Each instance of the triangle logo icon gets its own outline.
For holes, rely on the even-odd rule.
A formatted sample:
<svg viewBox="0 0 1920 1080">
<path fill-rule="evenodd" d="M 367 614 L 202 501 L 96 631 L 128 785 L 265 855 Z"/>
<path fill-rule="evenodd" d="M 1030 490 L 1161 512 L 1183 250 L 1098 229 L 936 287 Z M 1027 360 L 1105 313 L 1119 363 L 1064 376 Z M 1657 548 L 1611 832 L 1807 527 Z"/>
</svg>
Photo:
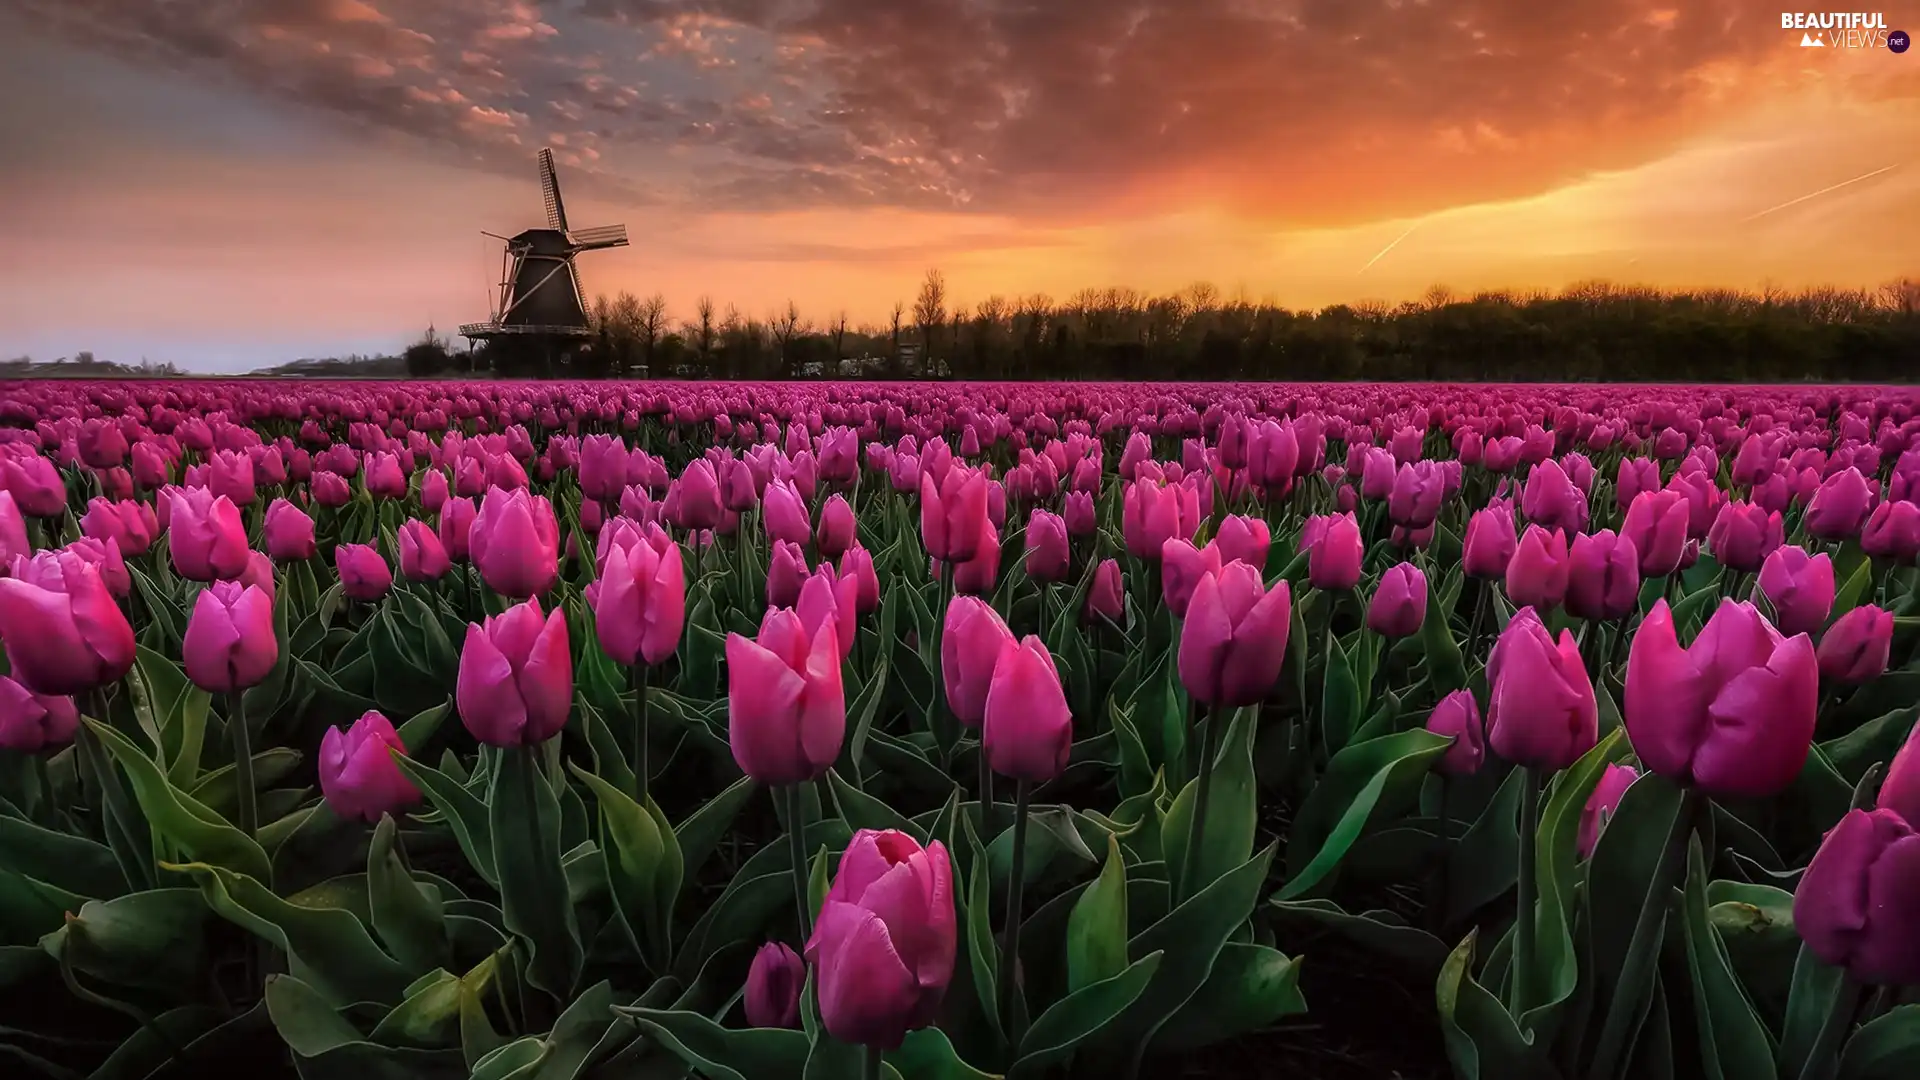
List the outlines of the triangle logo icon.
<svg viewBox="0 0 1920 1080">
<path fill-rule="evenodd" d="M 1825 47 L 1825 43 L 1822 39 L 1815 37 L 1809 33 L 1803 33 L 1803 38 L 1801 43 L 1801 47 Z"/>
</svg>

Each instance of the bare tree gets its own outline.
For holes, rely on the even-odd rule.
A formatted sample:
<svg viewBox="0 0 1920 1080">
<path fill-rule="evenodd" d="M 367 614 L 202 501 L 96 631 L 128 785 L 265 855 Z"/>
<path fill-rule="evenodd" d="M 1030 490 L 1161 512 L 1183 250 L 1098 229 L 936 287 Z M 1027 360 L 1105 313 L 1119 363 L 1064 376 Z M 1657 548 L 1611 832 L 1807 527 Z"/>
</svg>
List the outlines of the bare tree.
<svg viewBox="0 0 1920 1080">
<path fill-rule="evenodd" d="M 790 378 L 792 374 L 792 347 L 795 339 L 807 331 L 807 325 L 802 318 L 794 301 L 789 300 L 784 310 L 777 310 L 769 316 L 768 323 L 778 350 L 781 377 Z"/>
<path fill-rule="evenodd" d="M 944 277 L 938 267 L 927 270 L 914 306 L 914 317 L 923 338 L 923 353 L 921 360 L 923 370 L 931 370 L 933 358 L 933 343 L 935 331 L 943 326 L 946 316 L 946 285 Z"/>
<path fill-rule="evenodd" d="M 833 353 L 832 360 L 834 368 L 834 374 L 838 374 L 840 365 L 844 359 L 844 343 L 848 330 L 848 316 L 845 309 L 840 309 L 834 316 L 829 328 L 829 332 L 833 345 Z"/>
<path fill-rule="evenodd" d="M 1920 311 L 1920 279 L 1904 277 L 1883 285 L 1880 291 L 1884 304 L 1891 310 L 1903 316 L 1912 316 Z"/>
<path fill-rule="evenodd" d="M 663 294 L 657 292 L 640 302 L 638 310 L 638 337 L 641 348 L 643 363 L 651 377 L 656 345 L 666 332 L 667 316 L 667 304 Z"/>
<path fill-rule="evenodd" d="M 710 372 L 711 356 L 716 334 L 715 313 L 714 302 L 709 295 L 701 295 L 696 302 L 696 320 L 692 327 L 694 343 L 702 373 Z"/>
</svg>

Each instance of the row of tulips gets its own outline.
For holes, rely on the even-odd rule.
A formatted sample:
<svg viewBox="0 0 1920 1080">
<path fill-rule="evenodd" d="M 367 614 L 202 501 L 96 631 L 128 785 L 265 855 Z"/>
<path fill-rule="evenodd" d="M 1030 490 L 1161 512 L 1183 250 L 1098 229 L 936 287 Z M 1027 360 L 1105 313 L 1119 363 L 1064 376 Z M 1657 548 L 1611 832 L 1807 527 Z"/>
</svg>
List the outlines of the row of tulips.
<svg viewBox="0 0 1920 1080">
<path fill-rule="evenodd" d="M 364 384 L 327 392 L 270 382 L 12 384 L 0 405 L 0 998 L 25 1010 L 0 1036 L 8 1056 L 45 1075 L 154 1076 L 251 1053 L 314 1078 L 358 1070 L 474 1077 L 1156 1075 L 1210 1045 L 1257 1036 L 1306 1007 L 1316 950 L 1362 948 L 1434 993 L 1433 1019 L 1456 1075 L 1893 1077 L 1920 1049 L 1920 838 L 1920 656 L 1920 419 L 1906 390 L 1668 387 L 943 386 Z M 1314 997 L 1325 1016 L 1369 1008 Z"/>
</svg>

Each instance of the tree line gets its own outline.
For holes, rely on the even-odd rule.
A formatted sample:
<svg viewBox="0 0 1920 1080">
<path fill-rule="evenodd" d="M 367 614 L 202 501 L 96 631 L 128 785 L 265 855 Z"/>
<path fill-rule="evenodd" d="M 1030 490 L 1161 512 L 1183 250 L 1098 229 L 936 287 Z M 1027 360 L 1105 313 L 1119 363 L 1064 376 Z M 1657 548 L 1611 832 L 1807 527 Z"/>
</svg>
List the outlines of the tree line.
<svg viewBox="0 0 1920 1080">
<path fill-rule="evenodd" d="M 1876 289 L 1669 290 L 1589 280 L 1555 291 L 1495 290 L 1460 296 L 1442 285 L 1407 303 L 1362 302 L 1302 311 L 1223 292 L 1204 282 L 1164 296 L 1122 287 L 1082 290 L 1061 301 L 1041 294 L 960 302 L 937 269 L 928 271 L 912 301 L 896 301 L 881 324 L 851 324 L 844 310 L 815 319 L 790 302 L 757 316 L 701 296 L 691 312 L 673 313 L 662 295 L 598 297 L 590 308 L 591 339 L 564 354 L 480 350 L 468 358 L 432 337 L 408 350 L 408 370 L 420 375 L 475 372 L 517 376 L 763 379 L 824 378 L 1579 381 L 1911 381 L 1920 370 L 1920 279 L 1905 278 Z"/>
</svg>

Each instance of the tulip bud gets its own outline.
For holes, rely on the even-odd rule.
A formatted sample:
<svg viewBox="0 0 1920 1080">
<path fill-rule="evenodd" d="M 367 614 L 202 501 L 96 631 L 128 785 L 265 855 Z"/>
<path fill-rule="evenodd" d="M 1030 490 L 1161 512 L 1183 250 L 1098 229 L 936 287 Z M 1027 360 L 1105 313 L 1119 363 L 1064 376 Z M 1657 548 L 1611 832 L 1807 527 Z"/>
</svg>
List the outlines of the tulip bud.
<svg viewBox="0 0 1920 1080">
<path fill-rule="evenodd" d="M 815 970 L 821 1018 L 827 1033 L 842 1042 L 893 1049 L 901 1045 L 908 1031 L 930 1025 L 936 1019 L 951 976 L 957 940 L 951 865 L 945 847 L 937 840 L 924 849 L 904 832 L 864 830 L 856 832 L 841 860 L 804 955 Z"/>
<path fill-rule="evenodd" d="M 1778 512 L 1770 512 L 1754 504 L 1734 501 L 1723 504 L 1707 535 L 1709 546 L 1716 560 L 1724 566 L 1741 573 L 1750 573 L 1760 569 L 1766 557 L 1782 545 L 1784 538 L 1782 518 Z"/>
<path fill-rule="evenodd" d="M 1836 594 L 1835 577 L 1830 557 L 1824 552 L 1811 556 L 1801 547 L 1783 544 L 1765 559 L 1758 580 L 1759 589 L 1774 609 L 1775 619 L 1781 631 L 1788 634 L 1815 633 L 1823 627 L 1831 610 Z"/>
<path fill-rule="evenodd" d="M 800 1028 L 801 995 L 806 978 L 806 968 L 800 956 L 782 942 L 768 942 L 757 951 L 750 967 L 743 995 L 743 1006 L 748 1025 L 757 1028 Z"/>
<path fill-rule="evenodd" d="M 1557 643 L 1532 608 L 1523 608 L 1514 615 L 1494 646 L 1486 668 L 1491 698 L 1487 718 L 1489 744 L 1498 755 L 1512 763 L 1549 772 L 1567 767 L 1597 743 L 1597 702 L 1572 633 L 1563 630 Z"/>
<path fill-rule="evenodd" d="M 1901 986 L 1920 982 L 1920 937 L 1915 934 L 1912 914 L 1920 898 L 1920 836 L 1900 814 L 1886 809 L 1850 810 L 1827 835 L 1796 887 L 1793 908 L 1794 927 L 1807 948 L 1823 963 L 1843 969 L 1856 983 Z"/>
<path fill-rule="evenodd" d="M 1257 570 L 1237 560 L 1200 579 L 1189 604 L 1178 647 L 1177 668 L 1182 682 L 1194 700 L 1218 707 L 1236 707 L 1257 704 L 1271 691 L 1283 666 L 1291 623 L 1291 586 L 1283 579 L 1267 590 Z"/>
<path fill-rule="evenodd" d="M 1101 616 L 1118 624 L 1124 620 L 1125 614 L 1124 588 L 1121 570 L 1116 559 L 1110 558 L 1102 561 L 1097 567 L 1086 603 L 1087 616 Z"/>
<path fill-rule="evenodd" d="M 1469 521 L 1463 544 L 1463 569 L 1468 576 L 1483 579 L 1503 579 L 1518 545 L 1513 515 L 1508 505 L 1503 502 L 1474 512 Z"/>
<path fill-rule="evenodd" d="M 767 577 L 766 592 L 767 603 L 771 607 L 791 607 L 797 602 L 801 588 L 809 574 L 804 552 L 800 546 L 789 541 L 773 540 Z"/>
<path fill-rule="evenodd" d="M 335 561 L 343 593 L 349 599 L 365 602 L 376 602 L 383 598 L 391 588 L 392 582 L 391 570 L 379 552 L 369 544 L 339 544 L 335 550 Z"/>
<path fill-rule="evenodd" d="M 1893 615 L 1875 605 L 1863 605 L 1852 609 L 1827 628 L 1820 641 L 1816 654 L 1821 675 L 1830 681 L 1851 685 L 1866 684 L 1881 675 L 1888 666 L 1893 628 Z"/>
<path fill-rule="evenodd" d="M 857 631 L 857 602 L 858 582 L 851 579 L 841 579 L 830 564 L 823 564 L 803 583 L 795 607 L 806 636 L 810 639 L 822 625 L 834 625 L 839 658 L 843 660 L 851 654 Z"/>
<path fill-rule="evenodd" d="M 1558 531 L 1549 532 L 1536 524 L 1529 524 L 1522 535 L 1514 555 L 1507 567 L 1505 583 L 1508 596 L 1516 606 L 1548 611 L 1562 603 L 1569 585 L 1570 567 L 1566 536 Z"/>
<path fill-rule="evenodd" d="M 195 685 L 210 692 L 231 693 L 258 685 L 272 672 L 279 655 L 270 596 L 256 587 L 245 587 L 236 582 L 222 581 L 211 584 L 198 596 L 181 646 L 186 674 Z"/>
<path fill-rule="evenodd" d="M 472 559 L 488 587 L 504 596 L 520 599 L 546 593 L 558 576 L 559 531 L 549 500 L 522 489 L 507 490 L 495 487 L 489 489 L 471 526 L 467 543 Z"/>
<path fill-rule="evenodd" d="M 836 493 L 828 498 L 821 511 L 819 527 L 816 532 L 816 542 L 821 555 L 828 559 L 837 559 L 854 544 L 856 531 L 855 514 L 843 495 Z"/>
<path fill-rule="evenodd" d="M 1894 811 L 1910 824 L 1920 820 L 1920 725 L 1915 725 L 1909 732 L 1901 748 L 1894 756 L 1881 785 L 1875 806 L 1880 809 Z"/>
<path fill-rule="evenodd" d="M 1202 578 L 1220 572 L 1222 561 L 1218 547 L 1211 542 L 1204 548 L 1198 549 L 1188 540 L 1173 537 L 1164 543 L 1161 556 L 1163 597 L 1168 607 L 1177 618 L 1184 618 L 1194 590 Z"/>
<path fill-rule="evenodd" d="M 1866 521 L 1861 534 L 1861 546 L 1868 555 L 1910 565 L 1920 558 L 1920 507 L 1906 500 L 1889 500 L 1876 506 Z M 1916 487 L 1920 489 L 1920 480 L 1916 480 Z M 1916 471 L 1915 476 L 1920 478 L 1920 471 Z"/>
<path fill-rule="evenodd" d="M 1584 806 L 1577 841 L 1578 856 L 1583 860 L 1590 857 L 1606 825 L 1628 788 L 1640 775 L 1632 766 L 1608 763 Z"/>
<path fill-rule="evenodd" d="M 1066 496 L 1062 515 L 1070 536 L 1083 537 L 1092 535 L 1096 531 L 1097 521 L 1092 496 L 1086 492 L 1074 491 Z"/>
<path fill-rule="evenodd" d="M 1846 540 L 1858 534 L 1872 507 L 1874 491 L 1858 468 L 1849 467 L 1836 472 L 1819 485 L 1808 504 L 1804 520 L 1807 531 L 1818 538 L 1830 540 Z"/>
<path fill-rule="evenodd" d="M 169 491 L 169 548 L 175 570 L 184 578 L 200 582 L 235 578 L 246 568 L 249 547 L 238 509 L 224 496 L 217 497 L 205 488 L 174 488 Z"/>
<path fill-rule="evenodd" d="M 55 696 L 79 695 L 120 679 L 131 669 L 136 652 L 132 628 L 114 601 L 97 568 L 80 558 L 57 559 L 31 581 L 16 577 L 0 578 L 0 642 L 4 643 L 10 676 L 37 694 Z"/>
<path fill-rule="evenodd" d="M 1263 571 L 1266 566 L 1271 543 L 1270 530 L 1266 521 L 1260 518 L 1229 514 L 1223 520 L 1213 543 L 1217 545 L 1223 562 L 1237 559 Z"/>
<path fill-rule="evenodd" d="M 1360 579 L 1365 550 L 1356 519 L 1351 513 L 1324 516 L 1308 520 L 1308 531 L 1302 534 L 1302 546 L 1309 549 L 1308 569 L 1309 583 L 1316 589 L 1339 591 L 1353 588 Z M 1316 521 L 1323 523 L 1317 531 L 1312 528 Z"/>
<path fill-rule="evenodd" d="M 943 482 L 936 484 L 932 472 L 923 472 L 920 479 L 922 540 L 929 555 L 939 561 L 958 564 L 972 560 L 979 551 L 980 538 L 990 527 L 987 506 L 988 491 L 985 476 L 968 468 L 949 465 Z"/>
<path fill-rule="evenodd" d="M 857 611 L 863 616 L 871 613 L 877 609 L 880 600 L 879 585 L 871 554 L 856 542 L 841 555 L 838 570 L 841 578 L 851 578 L 857 582 Z"/>
<path fill-rule="evenodd" d="M 1465 776 L 1477 773 L 1483 764 L 1485 753 L 1485 735 L 1480 711 L 1471 692 L 1463 689 L 1449 694 L 1430 713 L 1426 726 L 1431 733 L 1454 738 L 1454 743 L 1435 764 L 1438 770 L 1448 775 Z"/>
<path fill-rule="evenodd" d="M 386 716 L 376 711 L 368 711 L 347 729 L 329 727 L 321 742 L 317 771 L 324 799 L 332 812 L 340 818 L 376 821 L 382 816 L 418 803 L 422 795 L 394 760 L 394 753 L 406 755 L 406 747 Z"/>
<path fill-rule="evenodd" d="M 1385 637 L 1397 638 L 1410 636 L 1420 630 L 1427 609 L 1428 587 L 1424 574 L 1410 563 L 1403 562 L 1388 569 L 1382 576 L 1368 608 L 1366 623 L 1369 628 Z"/>
<path fill-rule="evenodd" d="M 558 608 L 544 618 L 537 599 L 530 599 L 478 624 L 469 624 L 460 658 L 456 688 L 456 706 L 467 729 L 481 742 L 497 747 L 532 746 L 543 743 L 563 729 L 573 704 L 573 675 L 566 620 Z"/>
<path fill-rule="evenodd" d="M 823 621 L 810 639 L 797 613 L 776 607 L 765 614 L 757 640 L 730 632 L 725 646 L 729 680 L 729 743 L 736 762 L 746 774 L 767 785 L 796 784 L 821 777 L 839 755 L 845 732 L 845 708 L 837 630 L 832 619 Z"/>
<path fill-rule="evenodd" d="M 1004 642 L 993 672 L 985 706 L 981 738 L 991 769 L 1000 775 L 1037 784 L 1056 779 L 1067 766 L 1072 738 L 1072 721 L 1059 674 L 1052 655 L 1037 636 L 1030 635 L 1016 643 Z"/>
<path fill-rule="evenodd" d="M 1624 618 L 1637 608 L 1640 577 L 1638 556 L 1631 540 L 1607 530 L 1576 536 L 1568 556 L 1568 581 L 1565 601 L 1568 612 L 1578 618 L 1590 620 L 1611 620 Z"/>
<path fill-rule="evenodd" d="M 806 504 L 791 481 L 775 480 L 768 484 L 761 503 L 763 524 L 769 541 L 783 541 L 804 547 L 812 536 Z"/>
<path fill-rule="evenodd" d="M 1690 646 L 1683 649 L 1678 642 L 1670 609 L 1661 599 L 1642 622 L 1632 642 L 1626 675 L 1624 720 L 1630 740 L 1645 767 L 1681 784 L 1692 784 L 1714 796 L 1763 798 L 1784 790 L 1801 773 L 1811 743 L 1818 702 L 1818 667 L 1811 641 L 1803 634 L 1786 639 L 1749 604 L 1725 599 Z"/>
<path fill-rule="evenodd" d="M 1688 537 L 1690 508 L 1685 496 L 1675 491 L 1644 491 L 1632 501 L 1621 529 L 1621 535 L 1631 540 L 1640 560 L 1640 571 L 1643 578 L 1663 577 L 1674 572 L 1680 565 Z"/>
<path fill-rule="evenodd" d="M 1029 578 L 1042 582 L 1058 582 L 1066 577 L 1071 561 L 1069 539 L 1066 524 L 1061 517 L 1048 511 L 1037 508 L 1030 513 L 1026 533 L 1027 553 L 1025 567 Z"/>
<path fill-rule="evenodd" d="M 627 546 L 612 545 L 590 596 L 599 643 L 606 655 L 623 665 L 662 663 L 676 652 L 685 623 L 685 587 L 680 546 L 670 542 L 658 547 L 644 541 Z"/>
<path fill-rule="evenodd" d="M 1015 640 L 1010 630 L 991 606 L 973 596 L 955 596 L 946 609 L 941 643 L 941 671 L 946 699 L 954 717 L 967 727 L 978 727 L 983 723 L 991 679 L 1003 646 Z"/>
<path fill-rule="evenodd" d="M 1124 489 L 1122 512 L 1123 539 L 1129 553 L 1149 561 L 1158 560 L 1168 539 L 1191 537 L 1191 531 L 1182 531 L 1180 492 L 1175 488 L 1146 476 L 1134 481 Z"/>
<path fill-rule="evenodd" d="M 402 525 L 398 534 L 399 560 L 402 573 L 409 581 L 420 582 L 437 580 L 450 570 L 451 562 L 435 531 L 423 521 L 410 519 Z"/>
<path fill-rule="evenodd" d="M 79 724 L 78 712 L 71 696 L 38 694 L 12 677 L 0 675 L 0 750 L 31 754 L 62 748 L 72 741 Z"/>
<path fill-rule="evenodd" d="M 456 497 L 448 500 L 438 513 L 437 531 L 443 547 L 451 561 L 465 563 L 469 558 L 472 526 L 477 517 L 476 506 L 470 498 Z"/>
<path fill-rule="evenodd" d="M 305 560 L 313 557 L 317 551 L 313 518 L 284 498 L 276 498 L 268 507 L 264 521 L 265 544 L 267 553 L 274 560 L 285 563 Z"/>
</svg>

